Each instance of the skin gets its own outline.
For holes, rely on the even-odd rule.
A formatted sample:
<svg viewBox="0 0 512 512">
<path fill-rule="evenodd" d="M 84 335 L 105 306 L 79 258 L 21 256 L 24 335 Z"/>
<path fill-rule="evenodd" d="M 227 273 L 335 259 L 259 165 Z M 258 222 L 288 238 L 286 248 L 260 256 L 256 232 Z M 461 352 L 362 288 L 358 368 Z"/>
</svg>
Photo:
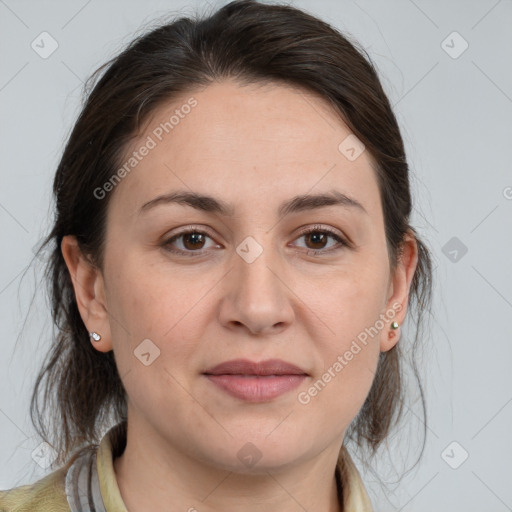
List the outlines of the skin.
<svg viewBox="0 0 512 512">
<path fill-rule="evenodd" d="M 154 129 L 193 95 L 198 105 L 114 188 L 108 210 L 104 269 L 96 269 L 81 253 L 73 236 L 64 237 L 61 248 L 74 284 L 80 314 L 88 330 L 102 334 L 101 342 L 91 342 L 99 352 L 113 351 L 129 399 L 127 448 L 114 463 L 119 488 L 128 510 L 232 510 L 281 512 L 305 510 L 340 511 L 334 476 L 336 461 L 347 428 L 362 406 L 372 384 L 380 351 L 392 349 L 401 335 L 389 327 L 393 320 L 403 323 L 412 278 L 417 264 L 417 246 L 413 237 L 408 235 L 396 272 L 391 276 L 377 179 L 367 150 L 351 162 L 337 148 L 351 132 L 322 98 L 282 84 L 241 86 L 233 81 L 223 81 L 191 93 L 156 110 L 144 131 L 127 150 L 127 155 L 141 146 Z M 229 396 L 208 381 L 201 372 L 218 363 L 240 357 L 258 361 L 277 357 L 303 368 L 309 375 L 299 387 L 267 402 L 251 403 Z M 365 329 L 396 304 L 403 307 L 306 406 L 298 401 L 298 393 L 309 389 Z M 164 204 L 139 214 L 141 206 L 155 197 L 178 189 L 207 194 L 233 205 L 234 216 L 203 212 L 181 204 Z M 277 206 L 297 195 L 325 192 L 335 189 L 358 200 L 366 211 L 335 205 L 278 216 Z M 165 241 L 188 225 L 209 235 L 198 242 L 182 236 L 166 248 L 199 253 L 197 257 L 166 252 Z M 148 337 L 160 349 L 160 355 L 147 367 L 133 354 L 138 345 Z M 301 230 L 318 224 L 332 229 L 351 245 L 341 247 L 335 238 L 320 239 L 301 235 Z M 264 248 L 260 256 L 248 264 L 235 250 L 250 235 Z M 249 442 L 256 446 L 262 458 L 251 468 L 243 464 L 236 453 Z M 313 256 L 311 249 L 325 251 Z"/>
</svg>

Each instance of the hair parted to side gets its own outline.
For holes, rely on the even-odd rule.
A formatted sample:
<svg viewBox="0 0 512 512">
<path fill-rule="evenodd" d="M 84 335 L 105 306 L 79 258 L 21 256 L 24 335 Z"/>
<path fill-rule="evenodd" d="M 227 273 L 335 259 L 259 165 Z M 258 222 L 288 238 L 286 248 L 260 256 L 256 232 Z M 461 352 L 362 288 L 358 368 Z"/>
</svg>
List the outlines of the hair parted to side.
<svg viewBox="0 0 512 512">
<path fill-rule="evenodd" d="M 132 41 L 124 51 L 98 69 L 88 81 L 90 91 L 70 136 L 57 169 L 53 185 L 56 206 L 54 226 L 39 250 L 51 242 L 53 247 L 45 272 L 56 334 L 50 351 L 36 380 L 30 408 L 31 418 L 37 431 L 57 452 L 57 464 L 63 463 L 78 449 L 97 441 L 108 420 L 125 421 L 127 413 L 126 393 L 117 370 L 113 352 L 102 353 L 94 349 L 78 310 L 73 287 L 60 247 L 64 235 L 75 235 L 82 250 L 99 269 L 103 268 L 106 214 L 111 194 L 99 201 L 93 191 L 110 180 L 122 164 L 123 151 L 155 109 L 178 96 L 223 79 L 234 79 L 241 84 L 275 82 L 288 84 L 324 98 L 365 146 L 375 162 L 375 172 L 380 190 L 391 271 L 395 270 L 406 233 L 415 236 L 418 246 L 418 263 L 410 290 L 408 315 L 415 315 L 416 329 L 411 345 L 414 352 L 419 344 L 423 314 L 430 308 L 432 288 L 432 266 L 430 252 L 409 223 L 411 200 L 408 165 L 397 121 L 370 58 L 333 27 L 311 15 L 290 6 L 264 4 L 249 0 L 230 2 L 209 16 L 183 17 L 158 27 Z M 345 436 L 373 454 L 401 418 L 405 390 L 401 348 L 404 335 L 390 351 L 381 353 L 374 381 L 366 400 Z M 417 367 L 413 361 L 413 370 L 420 389 L 421 403 L 425 415 L 425 401 Z"/>
</svg>

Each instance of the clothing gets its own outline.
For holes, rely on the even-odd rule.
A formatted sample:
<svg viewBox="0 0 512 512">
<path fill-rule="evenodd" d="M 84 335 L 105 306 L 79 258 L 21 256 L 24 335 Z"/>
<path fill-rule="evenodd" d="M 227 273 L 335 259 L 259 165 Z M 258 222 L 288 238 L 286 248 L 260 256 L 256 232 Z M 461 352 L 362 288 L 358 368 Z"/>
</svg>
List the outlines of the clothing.
<svg viewBox="0 0 512 512">
<path fill-rule="evenodd" d="M 115 458 L 121 455 L 126 445 L 126 422 L 121 422 L 109 430 L 102 438 L 99 445 L 92 445 L 73 455 L 67 464 L 32 484 L 24 485 L 0 492 L 0 512 L 128 512 L 122 498 L 117 482 L 113 463 Z M 336 472 L 338 489 L 343 481 L 344 512 L 372 512 L 371 504 L 358 471 L 347 450 L 343 448 L 340 454 L 340 461 L 343 467 L 342 473 Z"/>
</svg>

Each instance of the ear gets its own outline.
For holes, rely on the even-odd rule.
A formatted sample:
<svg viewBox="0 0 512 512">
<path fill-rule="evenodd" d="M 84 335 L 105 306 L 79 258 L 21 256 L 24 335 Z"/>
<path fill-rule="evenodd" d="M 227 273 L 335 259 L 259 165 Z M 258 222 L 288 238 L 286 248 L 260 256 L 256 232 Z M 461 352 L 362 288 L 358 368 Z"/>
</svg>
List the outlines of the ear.
<svg viewBox="0 0 512 512">
<path fill-rule="evenodd" d="M 386 305 L 387 318 L 385 327 L 381 331 L 380 349 L 383 353 L 394 347 L 399 340 L 401 327 L 406 317 L 410 289 L 418 261 L 418 248 L 416 239 L 413 233 L 409 231 L 404 238 L 402 252 L 398 260 L 396 269 L 394 275 L 390 277 L 390 282 L 387 302 Z M 398 322 L 399 326 L 396 330 L 392 329 L 391 325 L 394 321 Z"/>
<path fill-rule="evenodd" d="M 104 283 L 101 271 L 90 262 L 80 249 L 75 236 L 68 235 L 63 237 L 61 245 L 61 250 L 73 284 L 77 304 L 81 317 L 88 332 L 94 331 L 101 335 L 101 341 L 91 341 L 94 348 L 101 352 L 107 352 L 112 350 L 112 344 L 109 319 L 106 305 Z"/>
</svg>

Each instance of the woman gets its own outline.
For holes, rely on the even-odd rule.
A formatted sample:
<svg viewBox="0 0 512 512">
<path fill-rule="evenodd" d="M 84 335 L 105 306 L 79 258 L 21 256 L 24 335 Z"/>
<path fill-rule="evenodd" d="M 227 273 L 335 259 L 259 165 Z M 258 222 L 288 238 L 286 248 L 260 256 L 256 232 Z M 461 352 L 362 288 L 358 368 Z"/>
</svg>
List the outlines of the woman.
<svg viewBox="0 0 512 512">
<path fill-rule="evenodd" d="M 400 417 L 402 396 L 399 338 L 408 310 L 418 303 L 418 325 L 430 298 L 431 270 L 429 251 L 408 222 L 411 209 L 407 162 L 397 122 L 373 66 L 344 36 L 322 21 L 292 7 L 237 0 L 204 19 L 180 19 L 140 37 L 109 64 L 91 93 L 71 134 L 55 177 L 56 220 L 46 243 L 56 243 L 48 268 L 57 336 L 47 362 L 36 381 L 31 410 L 35 426 L 56 451 L 59 468 L 37 482 L 0 493 L 1 510 L 33 511 L 258 510 L 372 511 L 371 501 L 345 444 L 350 439 L 375 452 Z M 44 407 L 55 414 L 51 436 L 37 400 L 37 391 L 45 383 Z"/>
</svg>

